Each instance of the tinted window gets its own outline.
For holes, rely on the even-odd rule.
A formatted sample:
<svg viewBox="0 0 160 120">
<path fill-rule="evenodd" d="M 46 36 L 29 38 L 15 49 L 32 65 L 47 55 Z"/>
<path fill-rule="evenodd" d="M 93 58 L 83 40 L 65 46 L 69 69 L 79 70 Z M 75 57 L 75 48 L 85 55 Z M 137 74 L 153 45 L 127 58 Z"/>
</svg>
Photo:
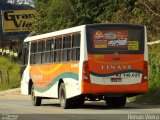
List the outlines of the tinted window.
<svg viewBox="0 0 160 120">
<path fill-rule="evenodd" d="M 79 61 L 80 59 L 80 35 L 78 32 L 77 34 L 73 34 L 72 43 L 72 52 L 71 57 L 72 61 Z"/>
<path fill-rule="evenodd" d="M 114 52 L 129 54 L 134 53 L 143 53 L 144 51 L 144 27 L 142 26 L 126 26 L 125 24 L 125 27 L 119 27 L 121 28 L 115 27 L 105 27 L 99 28 L 101 27 L 93 28 L 87 28 L 87 44 L 88 52 L 91 53 L 116 53 Z"/>
<path fill-rule="evenodd" d="M 29 43 L 23 43 L 22 54 L 22 65 L 27 65 L 28 63 L 28 59 L 29 47 Z"/>
<path fill-rule="evenodd" d="M 46 63 L 52 63 L 53 61 L 53 57 L 54 43 L 54 39 L 49 39 L 51 40 L 47 40 L 46 43 Z"/>
<path fill-rule="evenodd" d="M 62 38 L 60 37 L 61 38 L 56 38 L 55 41 L 55 49 L 61 49 L 62 45 Z"/>
<path fill-rule="evenodd" d="M 31 45 L 31 49 L 30 62 L 31 66 L 33 64 L 36 64 L 37 54 L 37 42 L 32 42 Z"/>
<path fill-rule="evenodd" d="M 65 36 L 63 39 L 63 48 L 70 48 L 71 46 L 71 36 Z"/>
<path fill-rule="evenodd" d="M 73 39 L 72 43 L 72 47 L 79 47 L 80 45 L 80 34 L 74 34 L 72 39 Z"/>
<path fill-rule="evenodd" d="M 66 50 L 63 50 L 62 53 L 62 60 L 63 62 L 70 61 L 70 49 Z"/>
<path fill-rule="evenodd" d="M 37 51 L 37 42 L 32 42 L 31 45 L 31 53 L 36 53 Z"/>
<path fill-rule="evenodd" d="M 54 62 L 60 62 L 61 60 L 61 51 L 59 49 L 58 51 L 54 51 Z"/>
<path fill-rule="evenodd" d="M 39 41 L 38 44 L 38 61 L 37 59 L 38 64 L 41 64 L 45 62 L 45 41 Z"/>
</svg>

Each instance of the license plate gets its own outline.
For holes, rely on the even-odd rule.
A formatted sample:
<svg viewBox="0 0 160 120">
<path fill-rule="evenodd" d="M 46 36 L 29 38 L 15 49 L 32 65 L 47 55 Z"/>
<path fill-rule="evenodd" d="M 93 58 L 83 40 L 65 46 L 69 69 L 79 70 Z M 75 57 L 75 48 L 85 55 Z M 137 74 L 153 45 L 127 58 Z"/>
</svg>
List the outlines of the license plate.
<svg viewBox="0 0 160 120">
<path fill-rule="evenodd" d="M 122 82 L 122 78 L 111 78 L 111 82 Z"/>
</svg>

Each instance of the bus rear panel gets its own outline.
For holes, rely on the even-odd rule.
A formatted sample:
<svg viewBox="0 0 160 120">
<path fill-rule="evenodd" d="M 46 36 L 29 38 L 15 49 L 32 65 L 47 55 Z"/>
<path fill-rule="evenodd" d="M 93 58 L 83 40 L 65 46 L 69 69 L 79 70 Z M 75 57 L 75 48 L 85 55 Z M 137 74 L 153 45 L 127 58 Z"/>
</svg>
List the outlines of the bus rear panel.
<svg viewBox="0 0 160 120">
<path fill-rule="evenodd" d="M 82 92 L 84 94 L 105 94 L 103 95 L 112 94 L 119 94 L 127 96 L 133 96 L 139 94 L 148 92 L 148 72 L 147 74 L 148 66 L 146 45 L 147 44 L 145 34 L 145 27 L 139 25 L 117 24 L 109 24 L 107 25 L 97 25 L 99 26 L 90 25 L 86 26 L 86 39 L 88 58 L 85 59 L 83 63 Z"/>
</svg>

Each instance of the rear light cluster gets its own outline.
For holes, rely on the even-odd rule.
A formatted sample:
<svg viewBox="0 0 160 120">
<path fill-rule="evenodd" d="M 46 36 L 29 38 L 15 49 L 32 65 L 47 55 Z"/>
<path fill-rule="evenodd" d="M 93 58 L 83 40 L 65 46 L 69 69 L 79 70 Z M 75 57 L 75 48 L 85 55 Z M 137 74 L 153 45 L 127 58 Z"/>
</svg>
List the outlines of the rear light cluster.
<svg viewBox="0 0 160 120">
<path fill-rule="evenodd" d="M 83 64 L 83 81 L 86 82 L 90 83 L 90 79 L 89 68 L 88 61 L 84 61 Z"/>
<path fill-rule="evenodd" d="M 142 82 L 144 82 L 148 80 L 148 62 L 146 61 L 144 61 L 143 71 L 143 75 L 141 83 Z"/>
</svg>

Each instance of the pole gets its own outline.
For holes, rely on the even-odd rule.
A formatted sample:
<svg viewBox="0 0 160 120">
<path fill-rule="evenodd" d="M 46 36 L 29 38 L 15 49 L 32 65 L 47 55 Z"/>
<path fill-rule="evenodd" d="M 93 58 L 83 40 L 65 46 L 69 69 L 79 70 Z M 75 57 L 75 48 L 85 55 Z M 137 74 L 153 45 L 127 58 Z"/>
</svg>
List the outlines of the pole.
<svg viewBox="0 0 160 120">
<path fill-rule="evenodd" d="M 2 83 L 2 72 L 0 70 L 0 83 Z"/>
</svg>

